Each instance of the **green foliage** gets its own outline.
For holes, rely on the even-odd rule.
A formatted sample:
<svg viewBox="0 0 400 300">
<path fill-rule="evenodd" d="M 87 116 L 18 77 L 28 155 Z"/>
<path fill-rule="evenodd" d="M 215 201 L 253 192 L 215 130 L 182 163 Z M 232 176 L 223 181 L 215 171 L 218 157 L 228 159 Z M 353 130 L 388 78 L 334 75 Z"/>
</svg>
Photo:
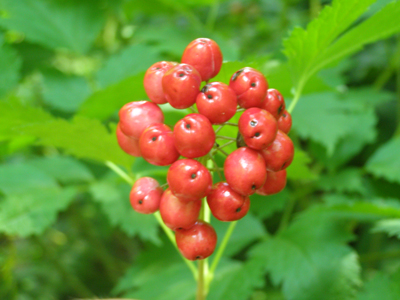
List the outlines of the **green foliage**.
<svg viewBox="0 0 400 300">
<path fill-rule="evenodd" d="M 289 134 L 295 145 L 294 161 L 287 170 L 287 185 L 281 193 L 269 196 L 251 195 L 250 213 L 237 223 L 209 286 L 208 300 L 232 299 L 237 300 L 399 299 L 400 231 L 399 89 L 400 39 L 394 36 L 400 32 L 400 1 L 382 0 L 284 1 L 138 0 L 0 0 L 0 298 L 13 300 L 114 298 L 194 300 L 196 296 L 196 281 L 171 242 L 163 233 L 153 215 L 140 215 L 132 210 L 129 200 L 131 183 L 143 176 L 152 176 L 165 185 L 168 167 L 153 166 L 141 158 L 131 157 L 119 149 L 115 135 L 119 109 L 128 102 L 148 99 L 143 87 L 144 72 L 155 62 L 162 60 L 179 62 L 184 49 L 191 40 L 200 37 L 212 38 L 220 45 L 224 58 L 222 69 L 213 80 L 228 83 L 233 73 L 246 66 L 256 68 L 265 74 L 270 87 L 281 91 L 292 114 L 293 128 Z M 167 104 L 160 106 L 165 116 L 165 123 L 171 126 L 192 110 L 177 110 Z M 212 217 L 211 221 L 217 232 L 219 247 L 230 224 L 218 221 Z M 237 126 L 225 126 L 218 134 L 237 138 Z M 218 166 L 223 167 L 225 156 L 220 152 L 214 157 Z M 232 151 L 238 147 L 233 143 L 225 149 Z M 238 122 L 239 113 L 230 122 Z M 216 253 L 208 259 L 212 265 Z"/>
</svg>

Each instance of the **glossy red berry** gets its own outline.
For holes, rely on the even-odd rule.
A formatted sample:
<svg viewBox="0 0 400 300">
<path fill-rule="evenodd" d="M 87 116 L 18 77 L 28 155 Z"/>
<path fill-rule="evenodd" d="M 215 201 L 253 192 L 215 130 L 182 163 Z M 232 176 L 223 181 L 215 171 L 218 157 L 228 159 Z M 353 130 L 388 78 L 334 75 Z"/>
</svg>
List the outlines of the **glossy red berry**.
<svg viewBox="0 0 400 300">
<path fill-rule="evenodd" d="M 162 86 L 162 78 L 166 71 L 167 71 L 178 64 L 175 62 L 162 61 L 154 64 L 146 71 L 143 82 L 146 93 L 151 101 L 158 104 L 162 104 L 167 103 Z"/>
<path fill-rule="evenodd" d="M 215 142 L 215 133 L 211 124 L 207 117 L 196 113 L 192 113 L 194 114 L 189 114 L 175 124 L 174 129 L 175 144 L 176 148 L 181 155 L 188 158 L 192 158 L 201 157 L 207 154 L 212 148 Z"/>
<path fill-rule="evenodd" d="M 205 85 L 201 90 L 197 97 L 196 102 L 197 107 L 200 114 L 202 114 L 208 118 L 212 124 L 220 124 L 225 122 L 232 118 L 235 115 L 237 107 L 237 97 L 234 91 L 227 85 L 223 83 L 219 82 L 214 82 Z"/>
<path fill-rule="evenodd" d="M 182 159 L 173 163 L 170 167 L 167 174 L 167 180 L 169 187 L 175 196 L 179 197 L 183 201 L 195 201 L 204 198 L 208 194 L 211 189 L 212 183 L 212 178 L 208 169 L 199 162 L 193 159 Z"/>
<path fill-rule="evenodd" d="M 119 122 L 121 131 L 126 135 L 133 138 L 139 139 L 141 134 L 146 127 L 154 123 L 161 123 L 164 121 L 164 117 L 163 113 L 157 104 L 147 101 L 138 101 L 132 102 L 126 104 L 120 109 L 119 114 L 120 121 Z"/>
<path fill-rule="evenodd" d="M 148 162 L 154 165 L 163 166 L 169 165 L 176 161 L 179 157 L 179 153 L 175 147 L 173 132 L 171 130 L 167 125 L 160 123 L 155 123 L 146 128 L 143 132 L 139 140 L 139 144 L 141 153 L 144 159 Z"/>
<path fill-rule="evenodd" d="M 292 121 L 291 114 L 286 110 L 284 110 L 284 111 L 278 120 L 278 129 L 282 131 L 287 134 L 288 134 L 290 130 L 292 125 Z"/>
<path fill-rule="evenodd" d="M 246 67 L 234 73 L 230 80 L 229 86 L 234 90 L 238 98 L 238 103 L 241 107 L 246 108 L 257 107 L 261 107 L 267 93 L 268 87 L 267 81 L 262 73 L 250 67 Z"/>
<path fill-rule="evenodd" d="M 265 110 L 258 108 L 253 107 L 248 109 L 240 116 L 238 124 L 238 128 L 247 146 L 253 149 L 258 150 L 265 148 L 273 142 L 276 136 L 278 128 L 277 122 L 274 117 L 270 113 Z"/>
<path fill-rule="evenodd" d="M 261 107 L 262 108 L 268 111 L 278 120 L 280 116 L 281 116 L 285 109 L 285 103 L 284 99 L 282 95 L 278 90 L 274 89 L 268 89 L 267 94 L 263 103 Z"/>
<path fill-rule="evenodd" d="M 217 242 L 217 235 L 214 229 L 211 225 L 207 223 L 202 221 L 197 221 L 191 228 L 184 230 L 181 229 L 176 231 L 175 235 L 176 241 L 177 246 L 183 256 L 189 260 L 195 260 L 204 259 L 210 256 L 214 252 Z"/>
<path fill-rule="evenodd" d="M 193 66 L 200 74 L 203 81 L 207 81 L 212 78 L 216 76 L 220 70 L 222 65 L 223 56 L 221 51 L 217 43 L 211 39 L 205 38 L 198 38 L 190 43 L 185 49 L 182 58 L 182 62 Z"/>
<path fill-rule="evenodd" d="M 232 189 L 242 195 L 247 196 L 252 194 L 264 184 L 266 179 L 266 166 L 263 158 L 258 151 L 246 147 L 242 147 L 237 149 L 227 156 L 224 165 L 224 172 L 226 180 Z"/>
<path fill-rule="evenodd" d="M 184 229 L 188 229 L 194 225 L 198 218 L 201 207 L 202 202 L 201 200 L 193 201 L 182 201 L 172 193 L 172 191 L 168 188 L 162 195 L 159 208 L 162 219 L 166 226 L 173 230 L 180 228 Z"/>
<path fill-rule="evenodd" d="M 257 194 L 266 196 L 268 195 L 272 195 L 278 193 L 284 189 L 286 185 L 287 179 L 287 171 L 285 170 L 280 170 L 282 171 L 275 172 L 267 171 L 267 179 L 265 183 L 261 188 L 256 191 Z"/>
<path fill-rule="evenodd" d="M 159 208 L 161 197 L 163 193 L 163 189 L 161 188 L 156 180 L 150 177 L 144 177 L 137 180 L 133 186 L 130 193 L 130 202 L 134 210 L 140 213 L 146 214 L 150 214 L 156 212 Z"/>
<path fill-rule="evenodd" d="M 201 81 L 201 77 L 197 70 L 193 66 L 186 64 L 179 64 L 172 68 L 167 71 L 164 75 L 162 79 L 162 85 L 165 96 L 169 104 L 173 107 L 178 109 L 182 109 L 187 108 L 191 106 L 196 102 L 196 98 L 200 90 Z"/>
<path fill-rule="evenodd" d="M 117 141 L 121 149 L 128 154 L 136 157 L 140 157 L 141 155 L 139 144 L 139 139 L 133 138 L 131 138 L 125 135 L 120 129 L 120 125 L 118 123 L 117 127 L 116 132 Z"/>
<path fill-rule="evenodd" d="M 221 221 L 233 221 L 238 220 L 245 216 L 249 209 L 250 205 L 250 201 L 248 196 L 244 196 L 236 192 L 225 182 L 219 182 L 213 186 L 211 191 L 207 197 L 207 202 L 214 217 Z"/>
<path fill-rule="evenodd" d="M 286 169 L 291 163 L 293 159 L 294 155 L 294 146 L 292 140 L 282 131 L 278 130 L 277 136 L 272 144 L 266 148 L 259 151 L 263 157 L 265 161 L 266 167 L 269 171 L 277 172 L 281 170 Z"/>
</svg>

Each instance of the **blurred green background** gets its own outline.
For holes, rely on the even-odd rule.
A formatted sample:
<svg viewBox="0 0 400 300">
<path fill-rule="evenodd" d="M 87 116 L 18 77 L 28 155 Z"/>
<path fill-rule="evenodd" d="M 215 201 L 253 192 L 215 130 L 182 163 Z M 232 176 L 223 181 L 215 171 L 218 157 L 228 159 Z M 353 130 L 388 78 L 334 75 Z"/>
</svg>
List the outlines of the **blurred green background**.
<svg viewBox="0 0 400 300">
<path fill-rule="evenodd" d="M 252 66 L 264 72 L 271 88 L 280 90 L 289 104 L 294 92 L 292 61 L 283 55 L 284 43 L 295 26 L 306 27 L 330 1 L 316 0 L 182 0 L 0 0 L 0 299 L 17 300 L 129 297 L 144 300 L 194 300 L 195 283 L 186 267 L 159 228 L 154 217 L 135 213 L 130 206 L 128 198 L 130 187 L 105 165 L 107 161 L 120 166 L 134 178 L 150 175 L 164 182 L 167 168 L 151 166 L 142 160 L 129 157 L 119 149 L 114 135 L 118 109 L 127 102 L 146 99 L 142 84 L 144 72 L 152 64 L 161 60 L 178 61 L 188 43 L 198 37 L 212 38 L 221 46 L 225 63 L 217 79 L 227 83 L 232 73 L 244 66 Z M 208 299 L 251 300 L 400 299 L 400 37 L 394 28 L 389 35 L 374 39 L 354 54 L 327 65 L 309 79 L 293 112 L 293 128 L 290 135 L 296 146 L 295 160 L 288 170 L 288 186 L 280 194 L 268 197 L 252 196 L 250 213 L 238 223 L 213 282 Z M 353 27 L 377 13 L 393 0 L 368 1 L 333 1 L 351 13 L 361 6 L 372 7 L 342 29 Z M 173 124 L 186 113 L 163 106 L 167 124 Z M 323 28 L 326 24 L 320 27 L 315 40 L 322 40 L 331 33 Z M 219 236 L 223 236 L 227 224 L 213 221 Z M 397 18 L 387 17 L 381 26 L 397 26 Z M 393 5 L 393 15 L 399 10 L 398 0 Z M 301 49 L 306 52 L 315 46 L 310 43 Z M 371 37 L 380 26 L 371 27 Z M 233 129 L 225 134 L 237 136 Z"/>
</svg>

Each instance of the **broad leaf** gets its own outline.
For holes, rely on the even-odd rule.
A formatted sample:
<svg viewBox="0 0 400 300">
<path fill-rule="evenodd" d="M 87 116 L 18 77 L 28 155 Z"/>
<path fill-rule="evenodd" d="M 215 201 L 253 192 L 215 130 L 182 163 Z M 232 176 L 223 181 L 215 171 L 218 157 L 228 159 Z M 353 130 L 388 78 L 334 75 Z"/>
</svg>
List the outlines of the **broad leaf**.
<svg viewBox="0 0 400 300">
<path fill-rule="evenodd" d="M 375 299 L 384 300 L 396 300 L 400 299 L 400 284 L 399 286 L 400 278 L 400 269 L 392 275 L 386 274 L 382 272 L 377 272 L 372 279 L 365 283 L 362 291 L 358 294 L 357 300 L 377 300 Z"/>
<path fill-rule="evenodd" d="M 0 232 L 12 235 L 16 235 L 22 237 L 26 237 L 32 234 L 41 234 L 50 226 L 54 223 L 57 218 L 58 213 L 66 208 L 70 204 L 77 192 L 74 188 L 69 188 L 62 189 L 56 188 L 37 188 L 26 193 L 12 194 L 0 202 Z"/>
<path fill-rule="evenodd" d="M 0 19 L 0 25 L 8 29 L 22 32 L 29 41 L 40 44 L 46 47 L 54 49 L 65 48 L 74 52 L 82 54 L 86 53 L 99 33 L 103 25 L 105 18 L 99 4 L 94 2 L 82 1 L 33 0 L 3 0 L 2 3 L 5 17 Z"/>
<path fill-rule="evenodd" d="M 296 148 L 294 153 L 294 157 L 293 161 L 289 167 L 287 169 L 287 178 L 290 180 L 315 180 L 318 176 L 317 174 L 312 171 L 308 165 L 311 161 L 311 158 L 303 151 L 298 148 Z"/>
<path fill-rule="evenodd" d="M 103 211 L 112 225 L 121 228 L 124 232 L 130 236 L 139 235 L 142 239 L 152 241 L 153 243 L 160 244 L 160 241 L 157 234 L 158 232 L 158 224 L 154 216 L 141 214 L 134 211 L 129 202 L 129 196 L 130 188 L 124 181 L 123 185 L 116 180 L 109 179 L 94 183 L 90 187 L 90 191 L 94 199 L 100 204 Z"/>
<path fill-rule="evenodd" d="M 339 221 L 311 211 L 307 211 L 299 216 L 288 228 L 254 247 L 250 253 L 252 258 L 257 258 L 270 274 L 273 284 L 282 286 L 283 293 L 288 300 L 329 299 L 353 299 L 360 284 L 360 267 L 357 260 L 357 255 L 345 244 L 352 238 L 346 227 L 346 222 Z"/>
<path fill-rule="evenodd" d="M 400 240 L 400 217 L 396 219 L 389 219 L 378 221 L 373 229 L 373 232 L 385 232 L 390 236 L 395 236 L 399 238 Z"/>
<path fill-rule="evenodd" d="M 260 218 L 265 219 L 271 217 L 274 213 L 281 212 L 285 207 L 290 196 L 289 190 L 285 188 L 284 190 L 277 194 L 268 196 L 263 196 L 255 194 L 251 195 L 251 204 L 250 209 L 254 214 Z"/>
<path fill-rule="evenodd" d="M 17 54 L 15 50 L 8 46 L 4 44 L 0 41 L 0 97 L 4 96 L 7 92 L 17 84 L 19 80 L 19 73 L 21 68 L 22 62 L 20 58 Z"/>
<path fill-rule="evenodd" d="M 378 177 L 382 177 L 389 181 L 394 182 L 400 183 L 400 158 L 399 154 L 400 144 L 400 137 L 395 137 L 385 144 L 378 149 L 369 159 L 366 164 L 366 170 L 370 173 Z"/>
<path fill-rule="evenodd" d="M 326 191 L 349 192 L 365 193 L 365 189 L 363 186 L 362 177 L 362 173 L 360 169 L 351 168 L 347 168 L 342 171 L 335 174 L 331 174 L 321 177 L 317 184 L 318 188 L 322 189 Z"/>
</svg>

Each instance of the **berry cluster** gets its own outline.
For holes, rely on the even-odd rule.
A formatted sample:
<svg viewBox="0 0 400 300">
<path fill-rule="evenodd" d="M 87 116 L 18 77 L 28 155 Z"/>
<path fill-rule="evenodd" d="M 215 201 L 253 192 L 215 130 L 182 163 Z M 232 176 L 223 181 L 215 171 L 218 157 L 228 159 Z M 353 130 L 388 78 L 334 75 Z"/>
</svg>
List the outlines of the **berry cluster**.
<svg viewBox="0 0 400 300">
<path fill-rule="evenodd" d="M 170 166 L 166 176 L 168 187 L 165 191 L 154 178 L 146 177 L 138 179 L 131 190 L 130 199 L 133 208 L 140 213 L 150 214 L 158 210 L 165 225 L 174 231 L 177 245 L 183 256 L 190 260 L 203 259 L 213 254 L 217 239 L 216 232 L 210 224 L 199 219 L 204 197 L 214 217 L 222 221 L 235 221 L 245 216 L 250 206 L 249 196 L 255 193 L 262 195 L 270 195 L 280 192 L 286 185 L 286 169 L 291 163 L 294 153 L 293 143 L 287 135 L 291 126 L 291 116 L 285 109 L 285 102 L 280 92 L 275 89 L 269 89 L 267 81 L 261 72 L 247 66 L 232 75 L 229 85 L 221 82 L 207 82 L 218 74 L 222 65 L 222 53 L 216 42 L 205 38 L 200 38 L 191 42 L 184 51 L 181 63 L 161 61 L 151 66 L 144 75 L 144 87 L 150 101 L 139 101 L 127 103 L 119 111 L 119 122 L 116 133 L 119 145 L 127 153 L 134 156 L 141 156 L 149 163 L 159 166 Z M 241 114 L 237 124 L 238 134 L 236 139 L 237 149 L 229 154 L 222 150 L 227 156 L 223 168 L 225 180 L 214 184 L 212 174 L 207 166 L 207 161 L 213 161 L 213 167 L 217 169 L 211 153 L 222 149 L 216 142 L 216 135 L 213 125 L 224 125 L 237 113 Z M 164 123 L 164 115 L 159 105 L 167 103 L 178 110 L 190 108 L 196 113 L 190 113 L 180 120 L 171 128 Z M 207 83 L 201 88 L 202 81 Z"/>
</svg>

